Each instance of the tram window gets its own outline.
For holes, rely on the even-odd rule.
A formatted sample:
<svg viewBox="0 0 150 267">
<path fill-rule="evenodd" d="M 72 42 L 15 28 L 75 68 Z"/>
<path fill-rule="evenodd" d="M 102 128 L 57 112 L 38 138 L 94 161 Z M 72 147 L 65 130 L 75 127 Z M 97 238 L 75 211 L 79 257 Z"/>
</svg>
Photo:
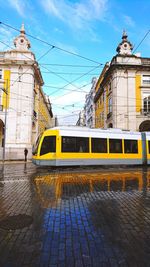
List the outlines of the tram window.
<svg viewBox="0 0 150 267">
<path fill-rule="evenodd" d="M 138 153 L 138 145 L 137 140 L 124 140 L 124 152 L 127 153 L 134 153 L 132 154 L 136 153 L 134 154 Z"/>
<path fill-rule="evenodd" d="M 32 154 L 35 155 L 37 154 L 38 148 L 42 134 L 42 132 L 38 137 L 36 141 L 35 145 L 33 145 L 32 150 Z"/>
<path fill-rule="evenodd" d="M 69 152 L 75 153 L 73 152 L 85 153 L 89 152 L 89 138 L 81 137 L 62 137 L 62 152 L 66 152 L 71 153 Z"/>
<path fill-rule="evenodd" d="M 45 136 L 42 143 L 41 148 L 40 155 L 42 155 L 53 152 L 56 152 L 56 136 Z"/>
<path fill-rule="evenodd" d="M 93 138 L 91 139 L 92 143 L 91 141 L 92 149 L 92 153 L 107 153 L 107 139 L 105 138 Z"/>
<path fill-rule="evenodd" d="M 150 140 L 148 140 L 148 143 L 149 153 L 150 155 Z"/>
<path fill-rule="evenodd" d="M 110 153 L 122 153 L 122 140 L 118 139 L 109 139 L 109 149 Z"/>
</svg>

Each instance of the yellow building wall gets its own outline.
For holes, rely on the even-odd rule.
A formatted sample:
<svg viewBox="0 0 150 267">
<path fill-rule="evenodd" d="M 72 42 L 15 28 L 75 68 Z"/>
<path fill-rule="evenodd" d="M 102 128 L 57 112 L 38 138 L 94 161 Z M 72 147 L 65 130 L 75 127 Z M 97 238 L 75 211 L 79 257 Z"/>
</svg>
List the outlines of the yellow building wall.
<svg viewBox="0 0 150 267">
<path fill-rule="evenodd" d="M 101 120 L 100 115 L 103 111 L 103 105 L 102 100 L 100 105 L 100 97 L 102 96 L 100 96 L 95 105 L 95 128 L 99 128 L 103 127 Z M 102 80 L 102 76 L 98 81 L 95 89 L 96 93 L 98 91 Z"/>
<path fill-rule="evenodd" d="M 38 113 L 39 113 L 38 124 L 38 132 L 40 133 L 44 131 L 50 124 L 50 116 L 48 111 L 46 105 L 42 96 L 40 96 L 39 104 L 39 108 Z"/>
<path fill-rule="evenodd" d="M 140 89 L 141 83 L 141 75 L 136 75 L 135 80 L 135 84 L 136 98 L 136 112 L 140 112 L 141 108 L 142 108 L 141 93 L 141 87 Z"/>
<path fill-rule="evenodd" d="M 104 105 L 103 96 L 104 92 L 103 91 L 99 98 L 95 104 L 95 128 L 103 128 L 104 126 L 104 117 L 103 115 L 103 120 L 101 115 L 104 111 Z M 100 76 L 96 85 L 95 92 L 97 93 L 99 89 L 101 83 L 102 83 L 104 76 L 105 73 L 108 67 L 107 65 L 106 68 L 105 66 Z M 101 99 L 101 104 L 100 101 L 100 97 Z"/>
<path fill-rule="evenodd" d="M 4 108 L 8 109 L 9 108 L 10 98 L 10 70 L 4 70 L 4 88 L 5 92 L 3 91 L 2 99 L 2 103 L 3 107 Z"/>
<path fill-rule="evenodd" d="M 96 121 L 95 126 L 97 128 L 102 128 L 104 125 L 104 120 L 101 119 L 101 115 L 104 111 L 104 104 L 103 100 L 101 100 L 101 102 L 100 103 L 100 98 L 99 99 L 97 102 L 97 107 L 95 111 L 95 121 L 96 119 L 95 123 Z M 101 97 L 101 99 L 103 99 L 103 93 L 100 97 Z"/>
</svg>

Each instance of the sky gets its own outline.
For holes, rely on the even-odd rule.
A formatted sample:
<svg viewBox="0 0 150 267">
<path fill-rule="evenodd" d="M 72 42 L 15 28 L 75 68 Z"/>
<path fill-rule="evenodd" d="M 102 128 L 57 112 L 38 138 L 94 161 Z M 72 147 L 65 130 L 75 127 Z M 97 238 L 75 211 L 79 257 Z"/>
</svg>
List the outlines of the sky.
<svg viewBox="0 0 150 267">
<path fill-rule="evenodd" d="M 142 57 L 150 57 L 149 50 L 150 52 L 150 0 L 91 0 L 6 0 L 4 1 L 0 0 L 1 5 L 0 26 L 0 51 L 9 50 L 13 45 L 13 40 L 19 34 L 15 29 L 20 30 L 22 23 L 24 23 L 26 32 L 30 41 L 31 45 L 30 49 L 35 55 L 40 67 L 44 82 L 43 91 L 49 96 L 54 116 L 57 116 L 60 125 L 75 125 L 79 116 L 79 112 L 83 109 L 86 95 L 90 91 L 92 78 L 99 77 L 105 63 L 110 61 L 116 54 L 116 48 L 121 41 L 123 30 L 127 32 L 129 41 L 133 44 L 135 53 L 140 52 Z"/>
</svg>

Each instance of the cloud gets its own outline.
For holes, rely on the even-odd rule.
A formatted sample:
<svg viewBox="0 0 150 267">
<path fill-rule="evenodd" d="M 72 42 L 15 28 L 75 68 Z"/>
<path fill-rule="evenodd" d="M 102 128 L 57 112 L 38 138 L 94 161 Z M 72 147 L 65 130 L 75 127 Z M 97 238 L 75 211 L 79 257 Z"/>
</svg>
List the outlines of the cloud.
<svg viewBox="0 0 150 267">
<path fill-rule="evenodd" d="M 0 43 L 0 50 L 4 50 L 2 51 L 13 49 L 14 45 L 13 44 L 13 36 L 14 38 L 13 33 L 14 33 L 13 30 L 9 29 L 8 31 L 3 25 L 1 25 L 0 30 L 0 37 L 1 35 Z"/>
<path fill-rule="evenodd" d="M 135 22 L 133 20 L 130 16 L 124 15 L 123 18 L 126 25 L 130 27 L 134 27 L 135 26 Z"/>
<path fill-rule="evenodd" d="M 29 1 L 15 0 L 6 0 L 11 7 L 16 10 L 19 15 L 24 18 L 27 16 L 29 16 L 29 11 L 33 10 L 32 9 L 32 5 L 30 5 Z M 33 13 L 32 14 L 33 16 Z"/>
<path fill-rule="evenodd" d="M 73 3 L 73 2 L 61 0 L 57 1 L 58 0 L 46 0 L 41 2 L 44 9 L 47 13 L 56 17 L 61 20 L 65 23 L 70 27 L 74 29 L 83 29 L 88 26 L 91 21 L 98 20 L 104 20 L 105 14 L 107 10 L 107 0 L 87 0 L 85 1 L 81 0 L 77 2 L 77 1 Z"/>
<path fill-rule="evenodd" d="M 68 51 L 75 54 L 78 54 L 78 52 L 77 48 L 70 45 L 65 44 L 61 42 L 57 42 L 54 44 L 58 47 L 61 47 L 61 49 Z"/>
<path fill-rule="evenodd" d="M 10 29 L 9 30 L 7 29 L 2 25 L 1 24 L 0 31 L 1 36 L 6 37 L 4 38 L 8 38 L 12 37 L 12 33 Z"/>
<path fill-rule="evenodd" d="M 91 85 L 89 85 L 86 89 L 87 93 L 86 94 L 85 90 L 80 92 L 78 91 L 76 91 L 75 87 L 71 85 L 67 85 L 69 86 L 65 88 L 67 88 L 71 91 L 70 92 L 66 92 L 59 96 L 50 96 L 50 101 L 52 104 L 52 108 L 54 116 L 57 114 L 58 120 L 60 125 L 66 125 L 70 124 L 75 125 L 79 116 L 79 113 L 83 107 L 85 103 L 85 97 L 88 92 L 89 92 Z M 83 86 L 83 84 L 86 84 L 86 82 L 81 82 L 83 83 L 79 84 L 78 85 L 79 88 Z"/>
<path fill-rule="evenodd" d="M 64 32 L 58 28 L 54 28 L 54 32 L 61 34 L 64 34 Z"/>
<path fill-rule="evenodd" d="M 25 11 L 24 13 L 25 9 L 25 5 L 24 1 L 16 0 L 8 0 L 9 3 L 11 7 L 15 9 L 19 14 L 20 15 L 23 17 L 25 17 Z"/>
</svg>

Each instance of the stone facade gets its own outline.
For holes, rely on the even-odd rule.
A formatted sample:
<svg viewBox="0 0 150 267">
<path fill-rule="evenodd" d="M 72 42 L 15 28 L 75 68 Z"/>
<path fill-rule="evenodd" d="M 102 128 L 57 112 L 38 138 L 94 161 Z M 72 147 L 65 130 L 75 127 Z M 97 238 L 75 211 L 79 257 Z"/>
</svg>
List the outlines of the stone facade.
<svg viewBox="0 0 150 267">
<path fill-rule="evenodd" d="M 86 126 L 85 123 L 85 110 L 84 109 L 80 111 L 78 120 L 77 121 L 76 125 L 79 126 Z"/>
<path fill-rule="evenodd" d="M 94 100 L 95 104 L 95 118 L 96 128 L 110 128 L 110 127 L 136 131 L 150 131 L 150 63 L 150 58 L 142 58 L 139 54 L 135 55 L 131 54 L 132 48 L 132 44 L 128 41 L 126 32 L 124 32 L 122 37 L 122 41 L 117 48 L 118 54 L 114 56 L 110 63 L 106 64 L 98 80 L 96 87 L 96 92 Z"/>
<path fill-rule="evenodd" d="M 43 93 L 42 86 L 44 84 L 40 70 L 34 54 L 29 50 L 30 46 L 30 43 L 25 34 L 24 25 L 22 25 L 19 36 L 14 39 L 15 49 L 3 52 L 0 52 L 0 159 L 6 160 L 17 159 L 24 159 L 24 148 L 28 148 L 28 158 L 31 158 L 32 146 L 40 132 L 44 130 L 45 128 L 53 126 L 53 118 L 50 102 Z"/>
<path fill-rule="evenodd" d="M 92 80 L 92 86 L 90 92 L 86 95 L 85 102 L 84 111 L 85 109 L 85 125 L 91 128 L 94 128 L 95 126 L 95 108 L 94 101 L 95 91 L 95 87 L 97 80 L 98 79 L 94 77 Z"/>
</svg>

